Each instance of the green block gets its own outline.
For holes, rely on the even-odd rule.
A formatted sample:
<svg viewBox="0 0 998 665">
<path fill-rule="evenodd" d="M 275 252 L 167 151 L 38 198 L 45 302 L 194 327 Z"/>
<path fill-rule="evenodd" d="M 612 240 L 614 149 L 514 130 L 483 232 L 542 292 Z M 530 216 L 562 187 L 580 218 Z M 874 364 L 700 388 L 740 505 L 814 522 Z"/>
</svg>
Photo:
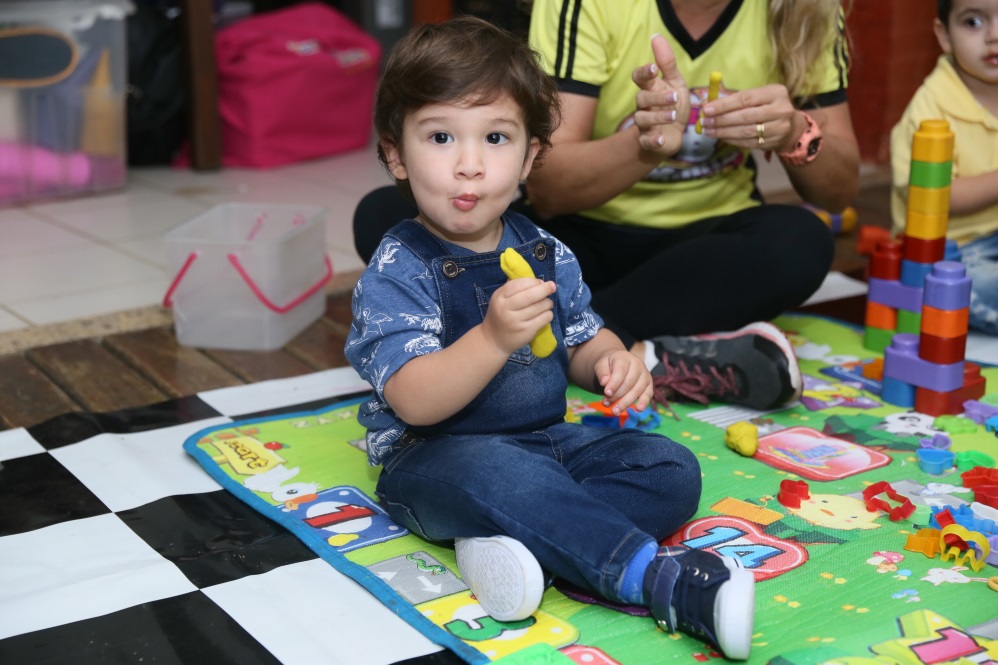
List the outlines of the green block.
<svg viewBox="0 0 998 665">
<path fill-rule="evenodd" d="M 864 348 L 882 354 L 886 348 L 890 343 L 892 338 L 897 331 L 881 329 L 868 326 L 865 329 L 863 344 Z"/>
<path fill-rule="evenodd" d="M 910 170 L 909 185 L 932 189 L 937 188 L 945 188 L 951 186 L 952 168 L 952 161 L 940 163 L 933 163 L 916 161 L 912 161 Z"/>
<path fill-rule="evenodd" d="M 897 332 L 919 334 L 921 330 L 921 314 L 907 310 L 899 309 L 897 319 Z"/>
</svg>

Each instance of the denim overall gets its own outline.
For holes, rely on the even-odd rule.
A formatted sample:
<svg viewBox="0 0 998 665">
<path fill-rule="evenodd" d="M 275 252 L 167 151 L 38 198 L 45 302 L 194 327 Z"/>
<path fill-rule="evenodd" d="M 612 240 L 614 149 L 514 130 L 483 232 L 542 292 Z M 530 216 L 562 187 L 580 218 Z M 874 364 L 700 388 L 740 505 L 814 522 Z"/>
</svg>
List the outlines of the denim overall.
<svg viewBox="0 0 998 665">
<path fill-rule="evenodd" d="M 637 430 L 590 427 L 565 422 L 568 356 L 557 311 L 552 327 L 559 344 L 555 352 L 540 360 L 526 346 L 512 355 L 499 373 L 467 407 L 435 427 L 410 427 L 384 460 L 376 492 L 393 519 L 427 540 L 446 541 L 458 537 L 506 535 L 521 541 L 548 572 L 616 601 L 623 570 L 640 547 L 671 534 L 696 512 L 702 480 L 696 458 L 689 450 L 663 436 Z M 442 343 L 445 348 L 483 320 L 491 294 L 508 280 L 499 267 L 499 251 L 460 256 L 449 255 L 446 246 L 415 222 L 405 222 L 390 233 L 420 257 L 437 283 L 441 299 Z M 538 278 L 554 278 L 554 242 L 539 236 L 535 226 L 523 217 L 508 213 L 503 218 L 519 239 L 515 248 L 530 264 Z"/>
</svg>

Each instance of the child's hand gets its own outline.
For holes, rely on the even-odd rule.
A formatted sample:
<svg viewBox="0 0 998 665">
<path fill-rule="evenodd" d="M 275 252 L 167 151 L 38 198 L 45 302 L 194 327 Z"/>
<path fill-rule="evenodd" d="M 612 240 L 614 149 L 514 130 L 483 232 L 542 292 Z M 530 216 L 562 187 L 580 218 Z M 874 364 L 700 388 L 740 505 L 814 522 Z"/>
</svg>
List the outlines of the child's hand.
<svg viewBox="0 0 998 665">
<path fill-rule="evenodd" d="M 555 282 L 532 278 L 511 279 L 493 293 L 482 327 L 482 333 L 508 356 L 530 342 L 538 330 L 552 321 L 554 304 L 550 297 L 556 290 Z"/>
<path fill-rule="evenodd" d="M 596 376 L 604 394 L 603 405 L 611 408 L 613 415 L 619 415 L 633 405 L 638 412 L 646 409 L 651 401 L 653 391 L 652 376 L 642 361 L 635 355 L 624 349 L 610 351 L 599 358 L 595 366 Z"/>
</svg>

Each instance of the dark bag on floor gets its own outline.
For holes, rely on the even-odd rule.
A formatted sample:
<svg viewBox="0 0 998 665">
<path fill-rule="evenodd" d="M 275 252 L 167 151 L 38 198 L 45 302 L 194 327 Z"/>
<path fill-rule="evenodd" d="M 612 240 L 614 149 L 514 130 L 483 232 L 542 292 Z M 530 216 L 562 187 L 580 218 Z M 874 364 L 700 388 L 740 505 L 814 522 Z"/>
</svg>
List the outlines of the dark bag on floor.
<svg viewBox="0 0 998 665">
<path fill-rule="evenodd" d="M 172 163 L 187 133 L 185 112 L 187 100 L 183 54 L 179 20 L 150 5 L 137 3 L 133 14 L 129 16 L 126 23 L 128 88 L 127 93 L 127 160 L 130 165 L 164 165 Z"/>
</svg>

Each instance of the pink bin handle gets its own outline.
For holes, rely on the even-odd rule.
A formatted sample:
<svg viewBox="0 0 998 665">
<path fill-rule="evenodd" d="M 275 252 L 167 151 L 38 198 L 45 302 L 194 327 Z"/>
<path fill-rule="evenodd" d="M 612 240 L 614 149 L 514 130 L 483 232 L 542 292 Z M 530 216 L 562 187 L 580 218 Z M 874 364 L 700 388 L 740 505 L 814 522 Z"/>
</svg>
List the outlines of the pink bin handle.
<svg viewBox="0 0 998 665">
<path fill-rule="evenodd" d="M 320 290 L 333 277 L 333 270 L 329 256 L 324 254 L 325 273 L 314 285 L 285 305 L 278 305 L 272 302 L 262 291 L 246 271 L 235 253 L 227 254 L 229 260 L 255 296 L 269 309 L 277 313 L 286 313 L 299 305 Z M 193 263 L 198 257 L 198 252 L 192 252 L 187 258 L 168 288 L 163 300 L 163 306 L 167 308 L 172 306 L 173 293 Z"/>
</svg>

